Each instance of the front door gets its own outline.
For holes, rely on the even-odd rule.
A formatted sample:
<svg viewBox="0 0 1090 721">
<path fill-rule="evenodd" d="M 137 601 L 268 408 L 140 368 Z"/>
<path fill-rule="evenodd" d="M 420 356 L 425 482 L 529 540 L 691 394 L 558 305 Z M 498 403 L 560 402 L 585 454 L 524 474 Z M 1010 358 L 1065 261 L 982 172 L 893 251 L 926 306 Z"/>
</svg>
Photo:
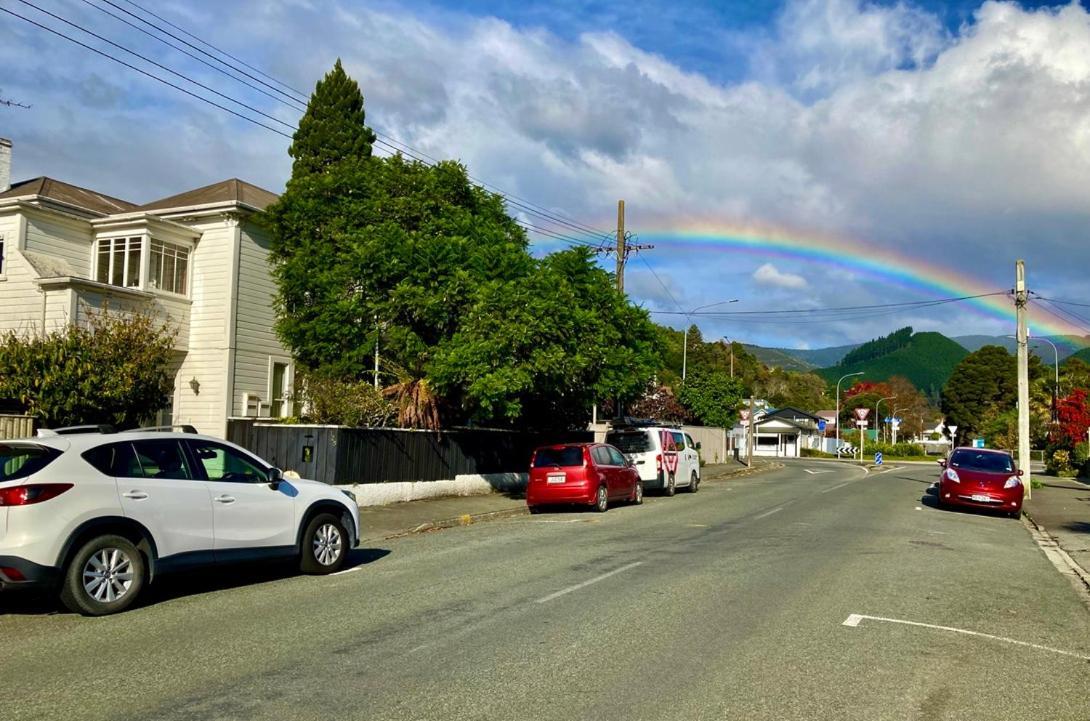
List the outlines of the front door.
<svg viewBox="0 0 1090 721">
<path fill-rule="evenodd" d="M 178 440 L 170 439 L 121 442 L 108 446 L 122 508 L 127 517 L 137 521 L 150 531 L 154 539 L 158 558 L 163 559 L 181 554 L 193 554 L 187 559 L 198 563 L 211 560 L 213 545 L 212 509 L 208 488 L 195 475 Z M 184 563 L 184 558 L 172 559 Z"/>
<path fill-rule="evenodd" d="M 191 439 L 186 441 L 210 492 L 212 504 L 216 556 L 219 561 L 243 560 L 250 556 L 287 554 L 293 551 L 297 538 L 295 519 L 294 490 L 286 481 L 276 490 L 270 488 L 266 469 L 237 449 L 212 441 Z"/>
</svg>

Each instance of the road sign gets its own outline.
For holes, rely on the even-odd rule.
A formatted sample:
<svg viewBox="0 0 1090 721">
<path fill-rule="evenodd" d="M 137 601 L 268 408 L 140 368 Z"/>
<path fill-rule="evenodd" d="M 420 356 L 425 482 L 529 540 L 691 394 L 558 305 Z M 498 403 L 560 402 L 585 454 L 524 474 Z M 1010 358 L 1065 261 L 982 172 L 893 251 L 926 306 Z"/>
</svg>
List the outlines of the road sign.
<svg viewBox="0 0 1090 721">
<path fill-rule="evenodd" d="M 740 419 L 743 421 L 748 421 L 750 416 L 750 412 L 747 408 L 740 411 Z"/>
<path fill-rule="evenodd" d="M 985 448 L 985 439 L 981 438 L 978 438 L 973 440 L 973 448 Z"/>
<path fill-rule="evenodd" d="M 856 421 L 856 425 L 861 428 L 867 428 L 868 426 L 868 421 L 864 420 L 858 420 L 860 421 Z"/>
<path fill-rule="evenodd" d="M 824 432 L 826 429 L 827 425 L 827 421 L 823 419 L 818 421 L 818 430 Z"/>
<path fill-rule="evenodd" d="M 854 413 L 858 421 L 866 420 L 869 414 L 870 409 L 865 407 L 862 407 L 854 409 Z"/>
<path fill-rule="evenodd" d="M 874 457 L 875 459 L 874 461 L 875 465 L 881 466 L 883 463 L 883 456 L 881 452 L 876 452 Z"/>
</svg>

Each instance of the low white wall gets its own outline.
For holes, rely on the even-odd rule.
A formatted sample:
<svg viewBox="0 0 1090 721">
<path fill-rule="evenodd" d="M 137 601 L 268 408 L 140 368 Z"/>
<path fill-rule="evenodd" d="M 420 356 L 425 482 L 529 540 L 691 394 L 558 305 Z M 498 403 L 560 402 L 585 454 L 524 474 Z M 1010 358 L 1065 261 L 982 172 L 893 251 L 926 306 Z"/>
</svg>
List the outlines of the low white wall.
<svg viewBox="0 0 1090 721">
<path fill-rule="evenodd" d="M 356 495 L 359 506 L 373 506 L 443 497 L 482 495 L 498 492 L 520 491 L 524 489 L 528 480 L 528 473 L 500 473 L 496 474 L 466 474 L 456 476 L 454 480 L 376 483 L 341 485 L 335 487 L 350 491 Z"/>
</svg>

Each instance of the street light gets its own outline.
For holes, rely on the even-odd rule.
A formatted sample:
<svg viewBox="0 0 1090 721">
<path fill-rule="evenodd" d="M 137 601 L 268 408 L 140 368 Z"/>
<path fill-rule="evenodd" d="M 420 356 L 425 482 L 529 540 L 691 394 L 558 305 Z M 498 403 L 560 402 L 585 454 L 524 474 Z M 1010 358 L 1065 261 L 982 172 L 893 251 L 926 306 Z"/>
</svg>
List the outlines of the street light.
<svg viewBox="0 0 1090 721">
<path fill-rule="evenodd" d="M 900 411 L 907 410 L 907 408 L 900 408 L 894 407 L 893 413 L 891 419 L 891 443 L 896 444 L 897 440 L 896 433 L 899 425 L 897 421 L 897 415 Z"/>
<path fill-rule="evenodd" d="M 1052 397 L 1052 409 L 1051 414 L 1053 423 L 1058 422 L 1057 413 L 1057 404 L 1059 389 L 1059 366 L 1058 349 L 1054 342 L 1042 337 L 1031 339 L 1035 341 L 1042 341 L 1048 343 L 1054 351 L 1054 367 L 1055 371 L 1053 392 Z M 1007 335 L 1006 338 L 1012 338 L 1017 340 L 1017 336 Z"/>
<path fill-rule="evenodd" d="M 723 340 L 728 344 L 730 355 L 730 376 L 732 380 L 734 377 L 734 363 L 733 346 L 733 342 L 729 340 L 726 336 L 723 336 Z"/>
<path fill-rule="evenodd" d="M 720 305 L 738 302 L 738 299 L 732 299 L 695 307 L 685 314 L 689 321 L 684 330 L 683 343 L 683 359 L 682 380 L 686 380 L 687 368 L 687 341 L 688 327 L 692 324 L 692 320 L 689 316 L 699 310 Z"/>
<path fill-rule="evenodd" d="M 836 453 L 838 460 L 840 456 L 840 417 L 839 413 L 840 409 L 840 384 L 844 379 L 849 377 L 863 375 L 863 371 L 851 373 L 842 376 L 838 381 L 836 387 Z"/>
<path fill-rule="evenodd" d="M 876 428 L 878 427 L 879 419 L 880 418 L 878 409 L 881 402 L 896 399 L 896 396 L 892 396 L 879 399 L 875 405 L 875 420 Z M 876 432 L 876 440 L 878 434 Z"/>
</svg>

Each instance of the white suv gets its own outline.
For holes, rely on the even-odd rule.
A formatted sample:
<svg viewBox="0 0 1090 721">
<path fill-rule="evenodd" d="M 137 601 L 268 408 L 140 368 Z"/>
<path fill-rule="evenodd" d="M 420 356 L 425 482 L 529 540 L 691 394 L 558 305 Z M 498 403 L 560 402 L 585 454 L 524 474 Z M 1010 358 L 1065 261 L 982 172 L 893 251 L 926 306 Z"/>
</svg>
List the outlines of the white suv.
<svg viewBox="0 0 1090 721">
<path fill-rule="evenodd" d="M 665 425 L 648 420 L 628 420 L 623 422 L 615 421 L 606 435 L 605 442 L 621 450 L 638 471 L 645 490 L 659 490 L 668 496 L 673 496 L 679 487 L 695 493 L 698 489 L 700 481 L 700 463 L 697 443 L 678 426 Z"/>
<path fill-rule="evenodd" d="M 193 433 L 156 429 L 122 432 L 83 427 L 39 432 L 39 438 L 0 442 L 0 589 L 59 587 L 61 601 L 72 610 L 91 616 L 123 611 L 161 573 L 215 563 L 242 562 L 275 558 L 297 558 L 303 572 L 319 574 L 340 570 L 359 537 L 359 509 L 352 495 L 315 481 L 285 479 L 279 470 L 230 442 Z"/>
</svg>

